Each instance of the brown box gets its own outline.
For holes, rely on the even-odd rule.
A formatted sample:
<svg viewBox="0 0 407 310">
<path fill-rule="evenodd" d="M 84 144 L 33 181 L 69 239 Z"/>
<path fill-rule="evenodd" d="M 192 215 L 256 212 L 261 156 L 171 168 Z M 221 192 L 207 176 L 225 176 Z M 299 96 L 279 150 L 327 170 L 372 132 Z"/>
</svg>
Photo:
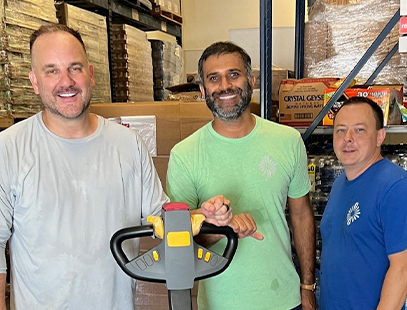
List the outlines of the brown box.
<svg viewBox="0 0 407 310">
<path fill-rule="evenodd" d="M 272 100 L 278 100 L 278 96 L 280 84 L 283 80 L 288 79 L 290 75 L 290 71 L 287 69 L 273 68 L 272 71 L 272 77 L 271 81 L 272 83 L 271 90 Z M 254 87 L 254 89 L 260 89 L 260 69 L 255 68 L 254 70 L 253 68 L 253 75 L 254 75 L 256 79 Z"/>
<path fill-rule="evenodd" d="M 11 117 L 0 117 L 0 128 L 6 128 L 14 124 L 14 119 Z"/>
<path fill-rule="evenodd" d="M 89 107 L 91 112 L 107 118 L 123 116 L 148 115 L 156 115 L 157 131 L 156 137 L 157 141 L 157 155 L 169 155 L 173 146 L 180 141 L 179 112 L 179 102 L 141 102 L 139 103 L 115 103 L 93 104 Z"/>
<path fill-rule="evenodd" d="M 256 115 L 261 116 L 261 106 L 259 102 L 250 102 L 250 109 L 251 113 L 255 114 Z"/>
<path fill-rule="evenodd" d="M 302 80 L 291 79 L 283 80 L 280 87 L 279 96 L 279 122 L 291 126 L 309 126 L 315 118 L 318 115 L 324 104 L 324 91 L 332 84 L 338 80 L 337 78 L 315 78 L 313 79 L 300 79 Z"/>
<path fill-rule="evenodd" d="M 210 111 L 205 102 L 180 102 L 180 131 L 181 141 L 187 137 L 194 132 L 212 120 L 213 118 L 212 112 Z"/>
<path fill-rule="evenodd" d="M 335 114 L 342 105 L 345 100 L 356 96 L 369 98 L 377 103 L 382 109 L 384 117 L 384 126 L 391 125 L 399 125 L 402 123 L 402 119 L 400 111 L 398 107 L 398 103 L 402 103 L 403 98 L 403 94 L 399 86 L 386 87 L 385 85 L 376 85 L 372 87 L 368 86 L 364 86 L 346 89 L 339 99 L 334 103 L 332 107 L 324 117 L 323 120 L 323 125 L 333 125 L 333 122 Z M 324 101 L 324 105 L 326 105 L 337 89 L 331 89 L 329 88 L 325 90 Z"/>
<path fill-rule="evenodd" d="M 166 190 L 166 178 L 168 165 L 169 157 L 168 155 L 161 155 L 159 156 L 153 157 L 153 159 L 154 165 L 162 184 L 165 192 Z"/>
</svg>

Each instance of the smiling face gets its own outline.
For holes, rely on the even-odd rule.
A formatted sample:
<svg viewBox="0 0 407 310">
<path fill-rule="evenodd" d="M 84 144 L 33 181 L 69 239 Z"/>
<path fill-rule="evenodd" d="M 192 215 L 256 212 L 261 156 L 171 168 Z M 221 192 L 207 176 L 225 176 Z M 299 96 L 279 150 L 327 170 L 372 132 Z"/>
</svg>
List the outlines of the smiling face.
<svg viewBox="0 0 407 310">
<path fill-rule="evenodd" d="M 80 42 L 72 35 L 66 32 L 60 31 L 40 35 L 33 44 L 32 51 L 32 70 L 29 74 L 30 80 L 33 86 L 35 94 L 39 94 L 44 105 L 45 111 L 49 117 L 60 118 L 67 120 L 80 118 L 88 108 L 90 104 L 91 93 L 92 89 L 95 84 L 93 74 L 93 67 L 89 65 L 85 51 Z"/>
<path fill-rule="evenodd" d="M 376 129 L 376 121 L 371 107 L 365 103 L 359 103 L 343 106 L 335 116 L 334 125 L 333 142 L 334 150 L 336 155 L 343 165 L 347 176 L 348 180 L 352 180 L 364 172 L 374 163 L 381 158 L 380 152 L 385 136 L 385 129 Z"/>
<path fill-rule="evenodd" d="M 207 105 L 215 117 L 224 121 L 236 120 L 246 111 L 249 106 L 251 99 L 252 91 L 254 83 L 254 76 L 249 82 L 242 58 L 238 53 L 227 53 L 229 54 L 211 55 L 203 64 L 203 81 L 204 85 L 201 85 L 201 91 L 206 100 Z"/>
</svg>

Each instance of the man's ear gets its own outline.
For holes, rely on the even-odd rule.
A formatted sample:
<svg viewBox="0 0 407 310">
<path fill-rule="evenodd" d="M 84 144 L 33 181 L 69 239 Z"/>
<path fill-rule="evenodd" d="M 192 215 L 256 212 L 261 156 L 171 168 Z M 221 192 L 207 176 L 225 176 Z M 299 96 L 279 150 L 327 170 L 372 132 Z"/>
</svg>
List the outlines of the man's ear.
<svg viewBox="0 0 407 310">
<path fill-rule="evenodd" d="M 89 64 L 89 69 L 91 80 L 91 86 L 93 87 L 95 86 L 94 71 L 94 66 L 91 64 Z"/>
<path fill-rule="evenodd" d="M 253 75 L 250 81 L 250 83 L 252 90 L 254 89 L 255 81 L 256 81 L 256 77 Z"/>
<path fill-rule="evenodd" d="M 205 90 L 204 86 L 201 84 L 199 84 L 199 87 L 201 92 L 202 98 L 205 98 L 206 97 Z"/>
<path fill-rule="evenodd" d="M 377 139 L 377 147 L 380 147 L 384 141 L 386 136 L 386 132 L 385 128 L 381 128 L 383 129 L 378 130 Z"/>
<path fill-rule="evenodd" d="M 29 74 L 29 78 L 34 90 L 34 93 L 38 95 L 39 93 L 37 81 L 35 74 L 33 71 L 30 71 Z"/>
</svg>

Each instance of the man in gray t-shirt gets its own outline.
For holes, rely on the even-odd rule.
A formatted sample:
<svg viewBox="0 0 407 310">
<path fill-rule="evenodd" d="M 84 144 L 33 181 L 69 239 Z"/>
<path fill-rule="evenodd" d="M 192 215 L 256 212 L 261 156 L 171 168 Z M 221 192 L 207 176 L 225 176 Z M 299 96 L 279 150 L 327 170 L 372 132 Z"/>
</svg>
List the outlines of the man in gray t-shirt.
<svg viewBox="0 0 407 310">
<path fill-rule="evenodd" d="M 0 291 L 0 310 L 5 310 L 4 290 L 7 267 L 4 252 L 6 243 L 10 238 L 11 278 L 11 308 L 19 310 L 94 309 L 133 310 L 132 280 L 122 272 L 110 253 L 109 242 L 114 232 L 124 227 L 140 225 L 151 214 L 157 215 L 164 203 L 168 202 L 147 149 L 140 137 L 131 130 L 89 112 L 91 92 L 95 83 L 93 68 L 88 62 L 84 45 L 79 33 L 63 25 L 55 24 L 41 27 L 32 34 L 30 43 L 32 70 L 29 75 L 34 91 L 41 97 L 45 110 L 0 133 L 0 217 Z M 228 225 L 232 213 L 222 204 L 230 202 L 222 196 L 217 196 L 203 204 L 199 212 L 207 216 L 208 220 L 219 225 Z M 123 244 L 126 254 L 133 257 L 137 255 L 138 245 L 129 240 Z"/>
</svg>

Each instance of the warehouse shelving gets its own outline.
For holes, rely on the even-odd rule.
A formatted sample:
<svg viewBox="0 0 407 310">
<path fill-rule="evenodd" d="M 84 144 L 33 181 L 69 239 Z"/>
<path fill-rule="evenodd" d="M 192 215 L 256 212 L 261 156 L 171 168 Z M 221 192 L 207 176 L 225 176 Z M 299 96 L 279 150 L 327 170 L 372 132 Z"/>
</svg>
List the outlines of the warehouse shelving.
<svg viewBox="0 0 407 310">
<path fill-rule="evenodd" d="M 113 24 L 126 24 L 144 31 L 154 31 L 158 30 L 173 36 L 176 38 L 178 44 L 182 46 L 182 18 L 174 14 L 166 14 L 166 11 L 161 10 L 161 7 L 153 3 L 149 0 L 64 0 L 59 2 L 61 2 L 87 10 L 98 14 L 106 18 L 109 52 L 109 63 L 110 81 L 114 81 L 112 63 L 112 54 L 114 49 L 111 42 L 111 38 L 113 38 Z M 111 91 L 111 101 L 116 103 L 118 96 L 112 82 Z"/>
<path fill-rule="evenodd" d="M 389 126 L 385 126 L 386 132 L 386 133 L 397 134 L 407 134 L 407 126 L 403 125 L 393 125 Z M 333 131 L 333 127 L 331 126 L 318 126 L 314 129 L 313 134 L 320 135 L 332 135 Z M 309 127 L 295 127 L 299 132 L 303 134 L 307 131 Z"/>
<path fill-rule="evenodd" d="M 271 119 L 271 94 L 269 90 L 271 89 L 271 74 L 272 68 L 271 61 L 272 57 L 271 50 L 271 41 L 272 36 L 271 27 L 272 23 L 271 10 L 271 0 L 260 0 L 260 43 L 261 47 L 260 51 L 261 67 L 261 114 L 263 118 Z M 332 133 L 332 129 L 317 126 L 332 107 L 359 72 L 400 19 L 400 10 L 398 10 L 390 20 L 376 39 L 362 57 L 329 101 L 317 116 L 309 127 L 299 129 L 302 135 L 304 141 L 308 139 L 310 135 L 314 133 L 319 134 Z M 296 79 L 303 78 L 304 54 L 304 39 L 305 17 L 305 0 L 296 0 L 295 31 L 294 71 Z M 387 63 L 397 50 L 399 44 L 396 44 L 383 61 L 379 65 L 367 81 L 367 83 L 372 83 L 380 71 Z M 391 126 L 386 128 L 387 133 L 398 133 L 407 134 L 407 126 Z M 310 6 L 314 1 L 310 0 L 308 2 Z"/>
<path fill-rule="evenodd" d="M 158 16 L 156 15 L 152 16 L 148 7 L 140 1 L 120 0 L 64 0 L 63 2 L 106 16 L 111 23 L 128 23 L 128 24 L 144 31 L 159 30 L 174 36 L 176 37 L 179 44 L 182 44 L 182 19 L 177 18 L 171 19 L 166 15 Z"/>
</svg>

